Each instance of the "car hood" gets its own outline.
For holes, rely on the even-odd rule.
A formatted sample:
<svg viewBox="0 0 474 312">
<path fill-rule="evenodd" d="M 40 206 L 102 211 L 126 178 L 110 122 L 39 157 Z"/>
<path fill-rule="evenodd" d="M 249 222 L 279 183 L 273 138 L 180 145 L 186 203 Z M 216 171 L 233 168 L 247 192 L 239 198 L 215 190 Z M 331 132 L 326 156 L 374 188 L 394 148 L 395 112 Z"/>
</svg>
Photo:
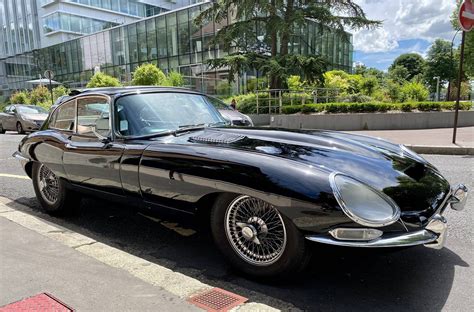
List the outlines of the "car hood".
<svg viewBox="0 0 474 312">
<path fill-rule="evenodd" d="M 320 170 L 328 173 L 337 171 L 355 178 L 390 196 L 400 207 L 405 214 L 416 213 L 416 218 L 420 217 L 419 212 L 423 212 L 427 218 L 433 214 L 449 193 L 450 185 L 437 169 L 420 156 L 399 145 L 377 138 L 340 132 L 320 130 L 316 131 L 299 131 L 264 128 L 215 128 L 195 132 L 175 138 L 177 143 L 190 144 L 205 144 L 213 147 L 240 150 L 269 155 L 303 163 L 307 165 L 309 170 Z M 291 168 L 291 161 L 287 164 Z"/>
<path fill-rule="evenodd" d="M 224 116 L 226 119 L 231 120 L 240 120 L 244 119 L 244 116 L 240 112 L 232 110 L 226 109 L 219 109 L 220 114 Z"/>
<path fill-rule="evenodd" d="M 44 121 L 48 116 L 48 114 L 21 114 L 22 118 L 25 119 L 31 120 Z"/>
</svg>

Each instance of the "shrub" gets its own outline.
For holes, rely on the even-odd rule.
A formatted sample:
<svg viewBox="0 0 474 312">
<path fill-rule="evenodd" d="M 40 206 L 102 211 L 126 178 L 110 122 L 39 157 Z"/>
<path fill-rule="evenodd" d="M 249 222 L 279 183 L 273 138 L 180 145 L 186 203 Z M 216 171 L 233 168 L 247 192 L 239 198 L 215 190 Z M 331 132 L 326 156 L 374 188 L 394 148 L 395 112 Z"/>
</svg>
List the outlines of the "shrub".
<svg viewBox="0 0 474 312">
<path fill-rule="evenodd" d="M 165 74 L 158 67 L 153 64 L 146 63 L 137 67 L 133 73 L 132 85 L 165 85 L 167 82 L 167 78 Z"/>
<path fill-rule="evenodd" d="M 404 103 L 400 105 L 401 112 L 402 111 L 404 112 L 408 112 L 412 111 L 415 105 L 411 103 Z"/>
<path fill-rule="evenodd" d="M 185 85 L 185 81 L 183 75 L 180 73 L 175 71 L 171 71 L 168 75 L 167 80 L 167 85 L 176 87 L 180 87 Z"/>
<path fill-rule="evenodd" d="M 302 105 L 301 112 L 301 113 L 305 114 L 309 114 L 315 112 L 316 112 L 316 110 L 313 106 L 307 105 Z"/>
<path fill-rule="evenodd" d="M 10 97 L 10 103 L 17 104 L 26 104 L 30 103 L 29 95 L 27 91 L 25 90 L 21 91 L 17 91 L 13 93 Z"/>
<path fill-rule="evenodd" d="M 64 86 L 62 85 L 59 86 L 53 89 L 53 99 L 55 100 L 59 98 L 61 96 L 68 95 L 70 92 L 70 90 Z"/>
<path fill-rule="evenodd" d="M 440 111 L 441 109 L 441 104 L 437 102 L 423 102 L 421 103 L 417 103 L 417 106 L 418 110 L 423 111 Z"/>
<path fill-rule="evenodd" d="M 293 91 L 300 90 L 303 88 L 304 82 L 301 81 L 301 77 L 297 75 L 292 75 L 287 78 L 288 89 L 293 90 Z"/>
<path fill-rule="evenodd" d="M 117 87 L 121 86 L 121 84 L 117 78 L 113 77 L 101 72 L 96 72 L 91 78 L 86 87 L 90 88 L 101 87 Z"/>
<path fill-rule="evenodd" d="M 361 94 L 352 94 L 354 95 L 349 95 L 341 97 L 338 99 L 340 102 L 357 103 L 365 103 L 373 101 L 373 99 L 369 96 Z"/>
<path fill-rule="evenodd" d="M 40 85 L 33 89 L 30 93 L 30 103 L 34 105 L 38 105 L 43 107 L 48 108 L 51 106 L 51 100 L 50 91 L 44 86 Z"/>
<path fill-rule="evenodd" d="M 247 91 L 252 92 L 254 92 L 258 90 L 262 90 L 267 88 L 268 84 L 267 78 L 263 77 L 264 78 L 258 78 L 258 85 L 257 82 L 257 78 L 251 78 L 247 80 Z"/>
<path fill-rule="evenodd" d="M 283 106 L 282 109 L 282 114 L 292 114 L 297 113 L 301 111 L 302 111 L 303 105 L 291 105 L 289 106 Z"/>
<path fill-rule="evenodd" d="M 230 96 L 232 93 L 232 85 L 227 81 L 220 81 L 216 86 L 216 91 L 217 95 L 221 96 L 226 97 Z"/>
<path fill-rule="evenodd" d="M 410 82 L 405 82 L 402 86 L 400 90 L 400 96 L 399 100 L 402 102 L 413 100 L 414 101 L 423 101 L 427 99 L 429 94 L 429 92 L 427 88 L 422 84 L 418 82 L 414 81 Z"/>
</svg>

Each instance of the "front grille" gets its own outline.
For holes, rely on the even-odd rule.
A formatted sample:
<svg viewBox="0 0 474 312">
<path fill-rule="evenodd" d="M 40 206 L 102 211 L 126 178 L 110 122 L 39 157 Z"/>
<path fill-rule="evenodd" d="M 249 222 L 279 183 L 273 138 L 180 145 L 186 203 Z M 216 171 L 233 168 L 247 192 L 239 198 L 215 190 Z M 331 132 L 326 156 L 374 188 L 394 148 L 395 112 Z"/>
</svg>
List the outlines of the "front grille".
<svg viewBox="0 0 474 312">
<path fill-rule="evenodd" d="M 241 119 L 243 120 L 234 120 L 232 121 L 232 125 L 239 126 L 249 126 L 250 124 L 251 123 L 247 120 Z"/>
</svg>

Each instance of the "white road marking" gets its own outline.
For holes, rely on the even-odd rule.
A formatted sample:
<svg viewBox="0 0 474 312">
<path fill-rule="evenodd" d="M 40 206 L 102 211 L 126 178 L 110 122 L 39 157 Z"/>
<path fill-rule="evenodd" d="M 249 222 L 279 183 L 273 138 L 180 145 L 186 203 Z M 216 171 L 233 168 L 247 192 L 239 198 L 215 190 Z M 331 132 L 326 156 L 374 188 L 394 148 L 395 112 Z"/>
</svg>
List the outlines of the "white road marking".
<svg viewBox="0 0 474 312">
<path fill-rule="evenodd" d="M 12 174 L 0 173 L 0 177 L 16 178 L 21 179 L 31 179 L 28 176 L 24 175 L 16 175 Z"/>
<path fill-rule="evenodd" d="M 124 270 L 136 277 L 151 284 L 162 288 L 184 299 L 210 289 L 215 288 L 198 280 L 141 258 L 105 244 L 83 235 L 58 226 L 21 211 L 15 209 L 15 207 L 22 206 L 22 210 L 32 210 L 28 207 L 14 202 L 7 198 L 0 196 L 0 216 L 49 238 L 59 242 L 112 267 Z M 262 311 L 274 312 L 279 310 L 264 304 L 253 302 L 249 302 L 232 309 L 232 311 Z M 288 303 L 280 302 L 287 307 Z M 174 228 L 177 225 L 171 224 Z M 160 219 L 152 218 L 156 220 Z"/>
</svg>

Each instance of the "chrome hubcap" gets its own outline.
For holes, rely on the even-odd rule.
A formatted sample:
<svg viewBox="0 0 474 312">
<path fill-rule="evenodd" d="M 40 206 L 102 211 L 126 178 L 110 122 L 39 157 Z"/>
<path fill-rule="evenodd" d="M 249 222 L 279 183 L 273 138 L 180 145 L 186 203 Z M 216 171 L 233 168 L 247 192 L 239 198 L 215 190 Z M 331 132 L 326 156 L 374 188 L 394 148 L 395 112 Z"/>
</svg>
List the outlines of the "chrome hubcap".
<svg viewBox="0 0 474 312">
<path fill-rule="evenodd" d="M 55 204 L 58 199 L 59 191 L 59 181 L 55 174 L 51 170 L 45 166 L 41 165 L 38 176 L 38 185 L 42 196 L 45 201 L 50 204 Z"/>
<path fill-rule="evenodd" d="M 261 200 L 247 196 L 239 196 L 230 204 L 226 213 L 225 226 L 226 235 L 232 247 L 243 260 L 254 265 L 264 266 L 269 265 L 275 262 L 280 258 L 284 251 L 286 246 L 286 230 L 280 214 L 273 206 Z"/>
</svg>

